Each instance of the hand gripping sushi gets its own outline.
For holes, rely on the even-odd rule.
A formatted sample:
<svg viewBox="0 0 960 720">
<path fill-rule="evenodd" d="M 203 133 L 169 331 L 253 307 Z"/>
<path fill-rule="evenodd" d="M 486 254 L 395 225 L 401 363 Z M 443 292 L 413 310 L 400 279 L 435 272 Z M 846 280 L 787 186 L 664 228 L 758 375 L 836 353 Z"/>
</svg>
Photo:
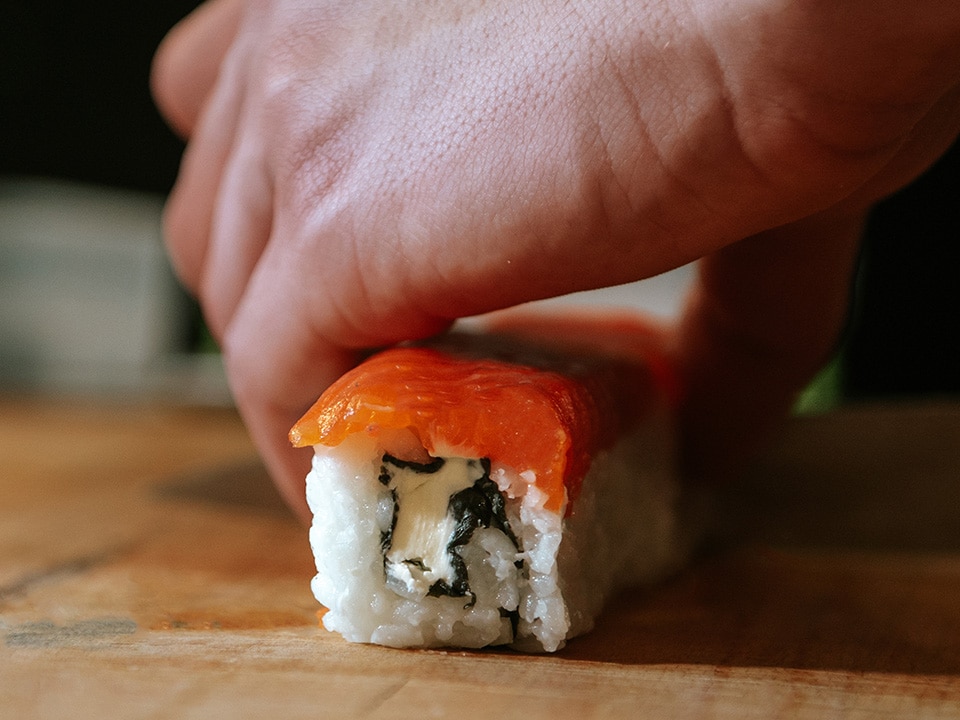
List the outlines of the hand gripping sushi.
<svg viewBox="0 0 960 720">
<path fill-rule="evenodd" d="M 318 570 L 311 589 L 327 611 L 322 624 L 350 640 L 402 647 L 511 645 L 525 651 L 555 651 L 572 637 L 590 629 L 605 600 L 618 588 L 656 580 L 675 566 L 684 554 L 675 511 L 679 493 L 673 470 L 672 413 L 678 388 L 669 368 L 655 348 L 655 333 L 631 320 L 606 322 L 599 334 L 593 321 L 517 322 L 494 333 L 454 334 L 429 345 L 395 347 L 372 357 L 332 385 L 289 433 L 294 446 L 314 446 L 314 461 L 307 479 L 307 499 L 315 517 L 309 534 Z"/>
</svg>

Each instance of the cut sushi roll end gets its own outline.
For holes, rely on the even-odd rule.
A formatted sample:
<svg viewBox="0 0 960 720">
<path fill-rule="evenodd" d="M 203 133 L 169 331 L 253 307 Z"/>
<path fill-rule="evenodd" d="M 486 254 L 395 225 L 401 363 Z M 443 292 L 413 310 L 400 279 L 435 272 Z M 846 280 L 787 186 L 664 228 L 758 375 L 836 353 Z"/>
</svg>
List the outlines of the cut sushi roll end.
<svg viewBox="0 0 960 720">
<path fill-rule="evenodd" d="M 673 411 L 670 395 L 635 359 L 628 365 L 577 358 L 562 371 L 552 354 L 531 364 L 517 363 L 514 341 L 508 354 L 484 344 L 482 360 L 462 355 L 475 341 L 468 339 L 453 349 L 401 348 L 377 355 L 332 386 L 290 433 L 295 446 L 314 446 L 313 466 L 307 477 L 307 499 L 314 517 L 309 536 L 318 569 L 311 588 L 323 607 L 322 625 L 350 640 L 399 647 L 481 647 L 505 644 L 524 651 L 556 651 L 570 638 L 590 630 L 605 601 L 618 589 L 656 581 L 677 567 L 689 549 L 678 523 L 679 490 L 673 466 Z M 597 378 L 616 383 L 616 393 L 604 392 Z M 628 417 L 609 418 L 616 408 L 629 407 Z"/>
</svg>

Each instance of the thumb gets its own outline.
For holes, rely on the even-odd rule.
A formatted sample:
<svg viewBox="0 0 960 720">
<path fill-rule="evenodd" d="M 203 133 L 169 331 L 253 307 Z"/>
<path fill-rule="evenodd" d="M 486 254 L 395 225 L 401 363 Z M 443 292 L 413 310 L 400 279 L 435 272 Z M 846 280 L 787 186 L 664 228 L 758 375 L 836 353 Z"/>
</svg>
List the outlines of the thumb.
<svg viewBox="0 0 960 720">
<path fill-rule="evenodd" d="M 846 320 L 863 221 L 863 215 L 830 213 L 818 215 L 764 232 L 727 247 L 703 259 L 676 332 L 674 352 L 687 389 L 681 409 L 681 443 L 686 474 L 693 479 L 719 480 L 738 471 L 752 452 L 787 414 L 797 395 L 833 352 Z"/>
</svg>

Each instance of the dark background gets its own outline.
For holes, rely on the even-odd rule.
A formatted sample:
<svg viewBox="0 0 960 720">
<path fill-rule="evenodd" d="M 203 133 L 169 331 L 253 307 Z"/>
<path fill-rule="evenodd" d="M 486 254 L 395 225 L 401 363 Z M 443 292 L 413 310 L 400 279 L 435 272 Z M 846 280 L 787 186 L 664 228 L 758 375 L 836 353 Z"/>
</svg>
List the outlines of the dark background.
<svg viewBox="0 0 960 720">
<path fill-rule="evenodd" d="M 155 2 L 127 2 L 87 0 L 3 0 L 0 19 L 0 174 L 52 176 L 101 184 L 165 193 L 174 180 L 182 145 L 167 128 L 152 105 L 148 85 L 151 56 L 167 30 L 199 3 L 186 0 Z"/>
<path fill-rule="evenodd" d="M 186 0 L 159 3 L 81 2 L 5 0 L 0 17 L 0 176 L 47 176 L 166 194 L 175 176 L 183 144 L 166 128 L 153 106 L 148 89 L 149 64 L 155 48 L 167 30 L 197 4 Z M 846 394 L 852 398 L 960 393 L 960 149 L 956 146 L 940 163 L 913 185 L 877 207 L 870 220 L 842 366 Z"/>
</svg>

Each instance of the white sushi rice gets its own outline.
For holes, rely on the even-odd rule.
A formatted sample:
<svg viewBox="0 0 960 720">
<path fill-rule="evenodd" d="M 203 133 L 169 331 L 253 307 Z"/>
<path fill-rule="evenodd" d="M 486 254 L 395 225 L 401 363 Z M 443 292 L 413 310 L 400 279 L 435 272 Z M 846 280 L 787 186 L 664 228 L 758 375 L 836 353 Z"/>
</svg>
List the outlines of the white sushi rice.
<svg viewBox="0 0 960 720">
<path fill-rule="evenodd" d="M 511 645 L 521 650 L 553 652 L 568 639 L 591 628 L 604 603 L 615 589 L 656 581 L 678 564 L 688 546 L 679 533 L 677 507 L 679 490 L 675 478 L 669 424 L 650 421 L 595 459 L 569 514 L 552 512 L 543 507 L 547 497 L 537 488 L 531 472 L 519 474 L 492 461 L 490 476 L 506 499 L 506 515 L 520 548 L 496 528 L 478 528 L 462 551 L 473 598 L 441 596 L 405 597 L 387 585 L 381 537 L 392 521 L 393 499 L 377 478 L 384 450 L 367 436 L 352 436 L 335 449 L 317 445 L 311 473 L 307 476 L 307 499 L 314 516 L 309 537 L 318 569 L 311 587 L 318 601 L 328 609 L 322 620 L 325 627 L 352 641 L 404 647 Z"/>
</svg>

